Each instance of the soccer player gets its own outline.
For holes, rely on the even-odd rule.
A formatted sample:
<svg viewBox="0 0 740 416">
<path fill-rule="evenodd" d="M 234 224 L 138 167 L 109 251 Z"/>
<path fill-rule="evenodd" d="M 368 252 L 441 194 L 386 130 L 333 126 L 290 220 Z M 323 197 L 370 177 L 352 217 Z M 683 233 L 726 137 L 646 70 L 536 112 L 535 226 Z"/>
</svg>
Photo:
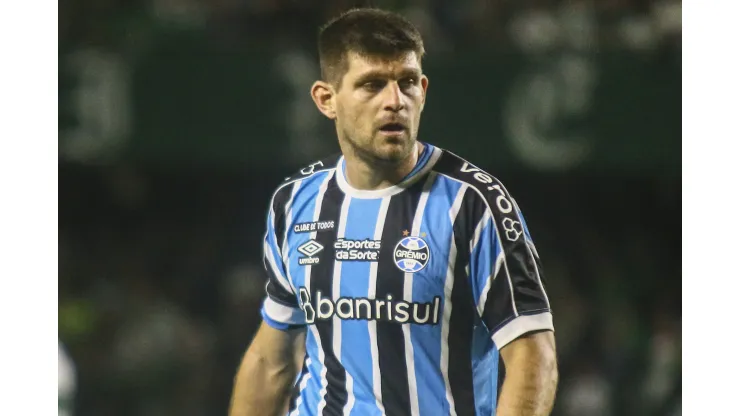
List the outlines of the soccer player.
<svg viewBox="0 0 740 416">
<path fill-rule="evenodd" d="M 424 48 L 419 32 L 405 19 L 395 14 L 373 9 L 354 9 L 331 21 L 319 33 L 321 80 L 314 83 L 310 92 L 319 110 L 334 122 L 342 154 L 312 163 L 284 181 L 273 193 L 267 216 L 263 258 L 269 279 L 262 311 L 263 322 L 244 357 L 236 377 L 230 411 L 232 416 L 253 415 L 425 415 L 546 415 L 551 411 L 558 379 L 550 305 L 543 285 L 540 261 L 528 229 L 514 199 L 496 178 L 450 152 L 416 140 L 429 82 L 420 69 Z M 499 386 L 500 356 L 506 370 Z"/>
</svg>

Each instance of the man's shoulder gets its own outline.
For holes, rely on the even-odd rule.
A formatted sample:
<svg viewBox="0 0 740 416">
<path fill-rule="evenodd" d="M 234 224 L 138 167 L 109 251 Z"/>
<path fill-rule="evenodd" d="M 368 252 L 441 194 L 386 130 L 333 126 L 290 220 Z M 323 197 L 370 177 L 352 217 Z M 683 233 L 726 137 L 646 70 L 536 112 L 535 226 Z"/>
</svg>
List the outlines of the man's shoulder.
<svg viewBox="0 0 740 416">
<path fill-rule="evenodd" d="M 492 185 L 501 183 L 493 174 L 484 170 L 467 160 L 447 150 L 442 149 L 442 154 L 438 161 L 432 169 L 439 174 L 482 190 L 487 188 Z"/>
<path fill-rule="evenodd" d="M 279 198 L 281 194 L 291 194 L 290 186 L 301 180 L 304 184 L 307 180 L 321 176 L 322 173 L 333 171 L 336 167 L 341 156 L 341 154 L 336 154 L 317 160 L 305 165 L 289 176 L 285 177 L 281 183 L 274 189 L 273 196 L 273 200 L 285 198 Z"/>
<path fill-rule="evenodd" d="M 484 202 L 491 208 L 493 213 L 510 214 L 513 209 L 513 199 L 506 189 L 501 181 L 494 175 L 484 170 L 467 160 L 447 150 L 443 150 L 442 154 L 439 160 L 435 165 L 433 170 L 439 174 L 450 179 L 464 184 L 472 188 L 479 198 L 474 198 Z"/>
<path fill-rule="evenodd" d="M 333 154 L 335 155 L 328 156 L 322 159 L 314 161 L 304 166 L 289 176 L 285 178 L 283 184 L 291 183 L 296 181 L 305 179 L 313 176 L 319 173 L 330 171 L 335 169 L 341 157 L 341 154 Z"/>
</svg>

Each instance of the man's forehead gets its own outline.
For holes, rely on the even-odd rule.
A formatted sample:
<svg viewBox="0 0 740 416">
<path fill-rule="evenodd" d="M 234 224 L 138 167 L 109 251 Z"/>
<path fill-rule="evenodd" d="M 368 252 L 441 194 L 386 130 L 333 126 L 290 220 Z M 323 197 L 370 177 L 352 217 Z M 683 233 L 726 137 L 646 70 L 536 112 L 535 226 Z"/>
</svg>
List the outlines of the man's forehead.
<svg viewBox="0 0 740 416">
<path fill-rule="evenodd" d="M 349 65 L 347 72 L 353 76 L 362 76 L 368 73 L 384 73 L 390 75 L 401 73 L 416 72 L 420 73 L 421 69 L 419 60 L 415 52 L 411 51 L 410 52 L 402 53 L 394 57 L 384 57 L 366 56 L 353 52 L 349 52 L 347 57 Z"/>
</svg>

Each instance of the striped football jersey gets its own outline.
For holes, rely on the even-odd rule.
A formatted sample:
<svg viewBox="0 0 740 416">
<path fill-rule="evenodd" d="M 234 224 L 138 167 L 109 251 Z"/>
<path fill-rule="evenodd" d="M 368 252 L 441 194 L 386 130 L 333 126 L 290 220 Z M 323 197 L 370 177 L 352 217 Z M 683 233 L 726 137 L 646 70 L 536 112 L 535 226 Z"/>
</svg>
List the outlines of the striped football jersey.
<svg viewBox="0 0 740 416">
<path fill-rule="evenodd" d="M 494 415 L 499 387 L 499 350 L 513 340 L 532 331 L 553 330 L 552 315 L 543 283 L 540 259 L 519 207 L 500 181 L 456 155 L 426 143 L 415 169 L 399 184 L 383 190 L 366 191 L 353 188 L 345 178 L 343 157 L 337 156 L 313 163 L 283 182 L 274 193 L 269 208 L 263 258 L 268 275 L 267 294 L 262 309 L 262 316 L 272 327 L 307 326 L 305 367 L 297 380 L 289 415 L 458 415 Z"/>
</svg>

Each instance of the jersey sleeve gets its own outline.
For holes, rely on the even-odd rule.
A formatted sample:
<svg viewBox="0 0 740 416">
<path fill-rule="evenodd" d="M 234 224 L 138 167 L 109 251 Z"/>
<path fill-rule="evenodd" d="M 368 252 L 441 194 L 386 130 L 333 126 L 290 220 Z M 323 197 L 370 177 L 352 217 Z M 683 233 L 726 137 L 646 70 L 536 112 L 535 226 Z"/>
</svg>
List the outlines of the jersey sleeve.
<svg viewBox="0 0 740 416">
<path fill-rule="evenodd" d="M 286 329 L 293 325 L 301 325 L 305 324 L 304 314 L 299 305 L 295 290 L 290 280 L 285 266 L 282 245 L 285 237 L 284 210 L 285 203 L 281 203 L 280 198 L 282 190 L 290 192 L 290 186 L 277 192 L 268 211 L 265 237 L 263 243 L 263 261 L 267 276 L 266 293 L 261 312 L 263 318 L 270 326 L 280 329 Z"/>
<path fill-rule="evenodd" d="M 470 257 L 469 270 L 475 307 L 479 316 L 489 331 L 495 345 L 499 350 L 512 341 L 529 332 L 544 330 L 554 330 L 549 301 L 542 280 L 542 269 L 540 260 L 519 208 L 500 183 L 483 190 L 490 194 L 481 193 L 485 202 L 470 241 Z"/>
</svg>

